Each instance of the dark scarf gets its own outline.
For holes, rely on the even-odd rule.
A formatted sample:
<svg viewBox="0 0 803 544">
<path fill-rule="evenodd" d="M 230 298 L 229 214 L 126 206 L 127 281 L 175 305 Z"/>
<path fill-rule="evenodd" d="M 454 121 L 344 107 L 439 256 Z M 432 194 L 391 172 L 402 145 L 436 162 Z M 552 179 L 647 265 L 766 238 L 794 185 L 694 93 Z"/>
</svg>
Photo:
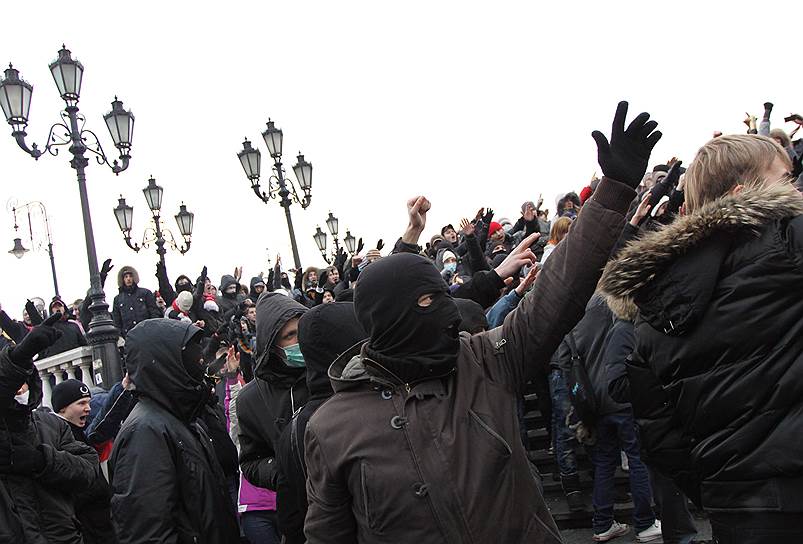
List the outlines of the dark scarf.
<svg viewBox="0 0 803 544">
<path fill-rule="evenodd" d="M 355 293 L 355 311 L 358 319 L 371 338 L 365 349 L 366 364 L 388 374 L 406 384 L 447 375 L 454 370 L 459 350 L 458 327 L 460 315 L 445 283 L 431 261 L 418 255 L 403 253 L 382 259 L 374 263 L 361 274 Z M 418 298 L 426 294 L 434 294 L 432 304 L 425 308 L 418 306 Z"/>
</svg>

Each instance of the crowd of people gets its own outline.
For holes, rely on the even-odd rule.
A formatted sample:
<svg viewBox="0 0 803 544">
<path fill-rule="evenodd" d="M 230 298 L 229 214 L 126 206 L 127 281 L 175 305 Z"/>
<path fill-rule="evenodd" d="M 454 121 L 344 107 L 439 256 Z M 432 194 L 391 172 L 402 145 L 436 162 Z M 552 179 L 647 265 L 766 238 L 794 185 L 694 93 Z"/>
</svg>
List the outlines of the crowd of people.
<svg viewBox="0 0 803 544">
<path fill-rule="evenodd" d="M 770 125 L 771 103 L 761 119 L 747 115 L 748 134 L 716 136 L 702 146 L 686 170 L 678 158 L 647 168 L 661 134 L 646 112 L 626 124 L 627 102 L 617 107 L 609 138 L 594 130 L 602 177 L 559 199 L 552 217 L 541 199 L 523 202 L 515 224 L 484 208 L 422 242 L 431 203 L 422 195 L 407 201 L 409 223 L 388 255 L 381 240 L 369 251 L 339 252 L 330 267 L 286 270 L 278 257 L 273 268 L 244 282 L 241 267 L 214 284 L 206 270 L 170 281 L 164 262 L 156 264 L 156 291 L 142 287 L 137 269 L 120 266 L 111 314 L 120 334 L 125 378 L 106 392 L 73 378 L 53 383 L 51 409 L 42 407 L 43 385 L 33 362 L 84 345 L 91 314 L 87 300 L 30 300 L 17 321 L 0 308 L 0 543 L 377 543 L 562 542 L 561 535 L 544 499 L 541 478 L 527 454 L 522 428 L 525 387 L 535 389 L 568 506 L 585 510 L 575 451 L 582 443 L 593 463 L 593 541 L 605 542 L 632 532 L 637 542 L 698 543 L 689 503 L 708 514 L 715 543 L 803 542 L 803 344 L 800 287 L 803 283 L 803 142 Z M 632 526 L 614 518 L 614 473 L 625 458 L 633 503 Z M 103 284 L 114 266 L 108 259 L 100 269 Z M 803 117 L 793 115 L 784 120 L 802 125 Z"/>
</svg>

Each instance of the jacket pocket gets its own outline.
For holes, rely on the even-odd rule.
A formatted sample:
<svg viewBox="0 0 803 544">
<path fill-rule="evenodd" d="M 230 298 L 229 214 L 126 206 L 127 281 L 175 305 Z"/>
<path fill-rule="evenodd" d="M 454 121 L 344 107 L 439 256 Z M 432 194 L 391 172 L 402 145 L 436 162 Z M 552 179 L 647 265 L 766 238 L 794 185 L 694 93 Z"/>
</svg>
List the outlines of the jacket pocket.
<svg viewBox="0 0 803 544">
<path fill-rule="evenodd" d="M 368 468 L 367 464 L 363 460 L 360 464 L 360 479 L 362 499 L 362 505 L 367 524 L 372 531 L 376 530 L 375 520 L 371 512 L 371 508 L 369 490 L 370 485 L 369 480 Z"/>
<path fill-rule="evenodd" d="M 471 409 L 468 409 L 471 426 L 478 430 L 482 434 L 486 435 L 492 444 L 495 450 L 503 456 L 508 457 L 512 455 L 512 449 L 505 439 L 487 423 L 475 412 Z"/>
</svg>

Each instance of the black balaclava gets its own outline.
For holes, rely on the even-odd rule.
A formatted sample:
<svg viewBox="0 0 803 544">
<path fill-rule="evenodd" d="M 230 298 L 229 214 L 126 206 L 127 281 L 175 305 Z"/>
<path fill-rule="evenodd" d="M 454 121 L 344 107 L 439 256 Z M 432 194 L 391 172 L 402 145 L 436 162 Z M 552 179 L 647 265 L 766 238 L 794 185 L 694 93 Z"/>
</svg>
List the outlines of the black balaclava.
<svg viewBox="0 0 803 544">
<path fill-rule="evenodd" d="M 405 383 L 410 383 L 433 377 L 445 376 L 454 370 L 459 349 L 458 328 L 460 314 L 446 284 L 431 261 L 421 256 L 409 253 L 400 253 L 378 260 L 361 273 L 354 297 L 355 311 L 359 321 L 371 338 L 365 349 L 369 367 L 372 359 Z M 418 298 L 426 294 L 434 294 L 432 304 L 424 309 L 418 305 Z"/>
<path fill-rule="evenodd" d="M 194 287 L 194 286 L 190 278 L 185 275 L 180 275 L 176 280 L 174 284 L 175 290 L 177 294 L 183 291 L 192 292 Z"/>
<path fill-rule="evenodd" d="M 203 354 L 203 350 L 200 342 L 201 338 L 201 334 L 195 334 L 182 349 L 182 364 L 190 377 L 199 382 L 204 383 L 204 369 L 202 365 Z"/>
</svg>

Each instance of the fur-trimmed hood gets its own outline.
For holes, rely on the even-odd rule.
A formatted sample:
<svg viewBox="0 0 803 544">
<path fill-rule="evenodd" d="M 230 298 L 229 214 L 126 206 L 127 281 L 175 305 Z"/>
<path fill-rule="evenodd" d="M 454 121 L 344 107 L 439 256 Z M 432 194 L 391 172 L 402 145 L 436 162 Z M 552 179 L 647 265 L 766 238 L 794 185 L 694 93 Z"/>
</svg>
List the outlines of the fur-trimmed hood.
<svg viewBox="0 0 803 544">
<path fill-rule="evenodd" d="M 649 284 L 680 257 L 718 233 L 731 233 L 746 229 L 758 232 L 761 227 L 773 221 L 803 215 L 803 198 L 790 184 L 779 183 L 770 186 L 745 189 L 738 194 L 725 196 L 702 207 L 698 210 L 657 231 L 651 232 L 628 244 L 615 259 L 609 262 L 604 271 L 598 287 L 614 313 L 624 319 L 633 320 L 636 314 L 634 299 L 635 293 Z"/>
<path fill-rule="evenodd" d="M 139 285 L 139 275 L 137 271 L 134 267 L 125 265 L 119 269 L 117 278 L 118 284 L 118 288 L 123 288 L 123 276 L 127 273 L 131 273 L 133 277 L 133 281 L 134 285 Z"/>
</svg>

